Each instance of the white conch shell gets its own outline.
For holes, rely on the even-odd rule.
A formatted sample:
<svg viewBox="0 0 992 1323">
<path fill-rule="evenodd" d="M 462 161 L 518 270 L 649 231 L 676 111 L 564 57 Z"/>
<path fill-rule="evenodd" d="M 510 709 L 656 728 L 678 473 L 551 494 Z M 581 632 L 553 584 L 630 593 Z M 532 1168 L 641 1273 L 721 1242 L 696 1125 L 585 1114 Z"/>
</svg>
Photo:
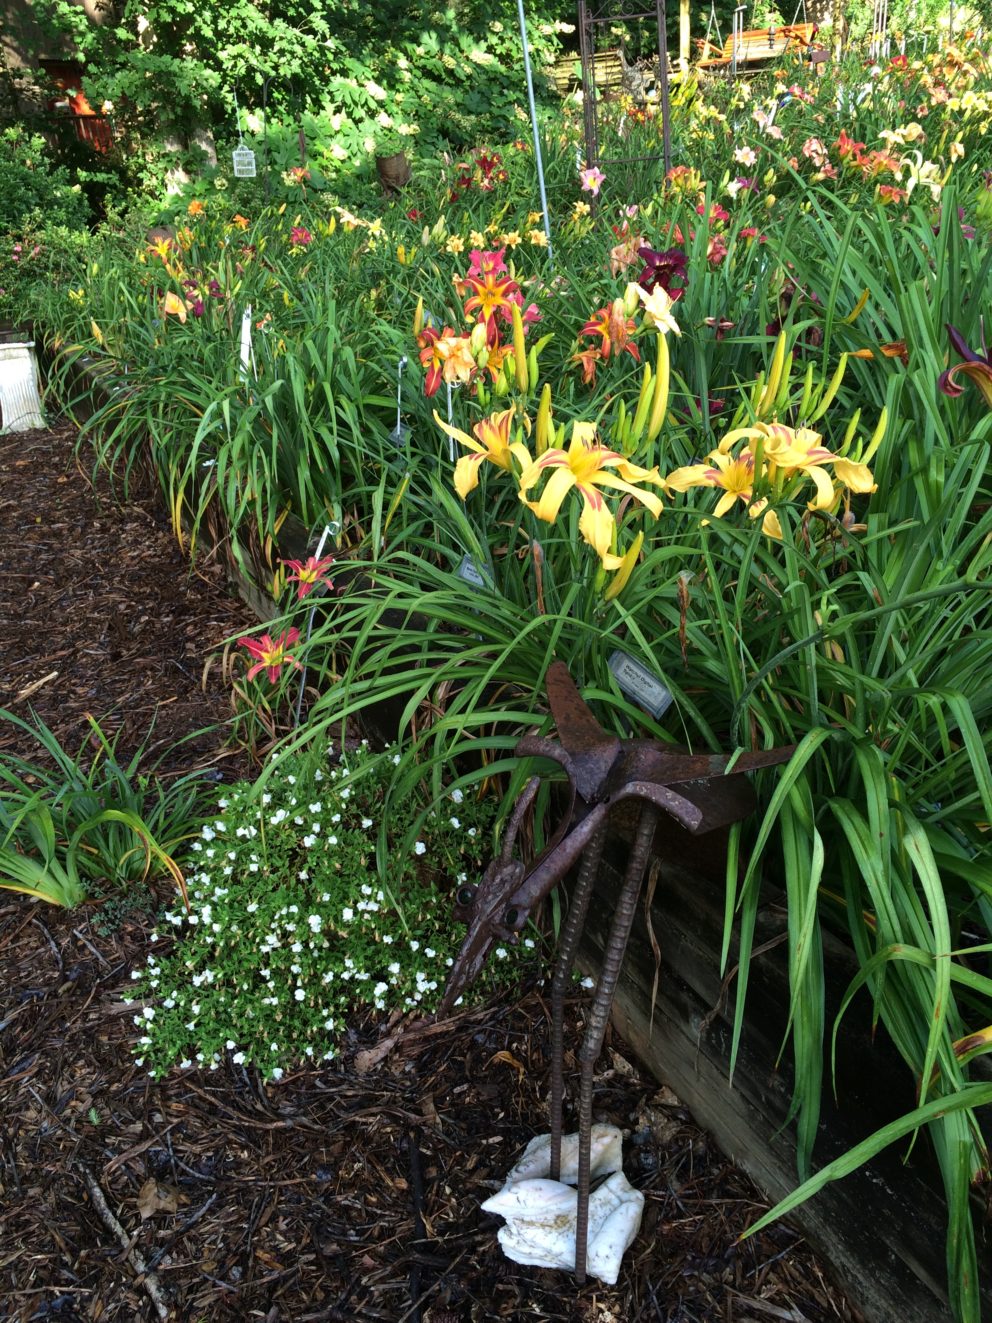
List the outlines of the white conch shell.
<svg viewBox="0 0 992 1323">
<path fill-rule="evenodd" d="M 622 1134 L 614 1125 L 594 1124 L 591 1129 L 590 1171 L 591 1179 L 595 1181 L 622 1168 Z M 543 1135 L 531 1140 L 522 1156 L 507 1175 L 507 1183 L 523 1179 L 547 1176 L 550 1170 L 551 1136 Z M 577 1184 L 578 1136 L 573 1134 L 562 1138 L 560 1180 L 566 1184 Z"/>
<path fill-rule="evenodd" d="M 562 1141 L 562 1182 L 547 1179 L 550 1162 L 550 1135 L 534 1139 L 510 1173 L 502 1190 L 482 1204 L 483 1211 L 499 1214 L 508 1219 L 497 1235 L 506 1256 L 519 1263 L 574 1270 L 575 1258 L 577 1191 L 564 1180 L 576 1180 L 578 1137 L 572 1134 Z M 622 1257 L 639 1230 L 645 1197 L 631 1187 L 620 1170 L 621 1134 L 614 1126 L 593 1126 L 592 1179 L 611 1173 L 590 1195 L 587 1270 L 611 1286 L 617 1281 Z"/>
</svg>

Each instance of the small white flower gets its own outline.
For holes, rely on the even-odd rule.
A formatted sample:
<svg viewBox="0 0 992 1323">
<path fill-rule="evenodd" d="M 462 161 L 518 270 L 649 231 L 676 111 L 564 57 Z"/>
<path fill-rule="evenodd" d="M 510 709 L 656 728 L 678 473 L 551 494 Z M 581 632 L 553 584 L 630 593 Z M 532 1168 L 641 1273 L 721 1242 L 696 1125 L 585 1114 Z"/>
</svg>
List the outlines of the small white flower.
<svg viewBox="0 0 992 1323">
<path fill-rule="evenodd" d="M 421 856 L 426 853 L 426 846 L 423 842 L 418 840 L 415 844 L 414 851 L 416 855 Z"/>
<path fill-rule="evenodd" d="M 297 1002 L 301 1002 L 305 1000 L 305 991 L 301 988 L 297 988 L 294 992 L 294 998 Z"/>
<path fill-rule="evenodd" d="M 593 978 L 588 975 L 581 980 L 580 985 L 583 989 L 590 990 L 595 987 L 595 982 Z"/>
<path fill-rule="evenodd" d="M 342 918 L 344 922 L 349 922 L 353 919 L 354 915 L 353 909 L 350 907 L 345 907 L 342 912 Z"/>
<path fill-rule="evenodd" d="M 464 792 L 460 789 L 457 788 L 452 791 L 450 797 L 453 802 L 460 805 L 464 799 Z"/>
</svg>

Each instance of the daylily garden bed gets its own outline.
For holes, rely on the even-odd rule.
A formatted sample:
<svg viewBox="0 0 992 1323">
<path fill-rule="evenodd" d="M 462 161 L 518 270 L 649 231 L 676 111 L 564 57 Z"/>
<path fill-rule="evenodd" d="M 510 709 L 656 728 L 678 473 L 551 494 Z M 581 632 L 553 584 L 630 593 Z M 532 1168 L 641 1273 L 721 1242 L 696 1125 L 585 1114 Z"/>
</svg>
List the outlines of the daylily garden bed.
<svg viewBox="0 0 992 1323">
<path fill-rule="evenodd" d="M 266 209 L 235 191 L 185 199 L 162 234 L 100 236 L 61 282 L 33 289 L 31 310 L 53 354 L 52 389 L 69 395 L 83 357 L 100 388 L 83 435 L 124 493 L 140 473 L 158 481 L 177 541 L 195 564 L 223 559 L 277 603 L 279 615 L 229 658 L 236 740 L 255 753 L 286 737 L 254 789 L 202 825 L 187 864 L 190 913 L 175 904 L 164 921 L 181 935 L 176 965 L 151 955 L 136 985 L 145 1069 L 252 1066 L 271 1079 L 314 1057 L 332 1060 L 356 988 L 378 1009 L 430 1010 L 458 937 L 435 890 L 479 870 L 529 769 L 511 754 L 521 732 L 549 727 L 543 680 L 551 660 L 562 659 L 606 728 L 715 752 L 796 746 L 786 769 L 756 777 L 762 813 L 729 834 L 725 917 L 740 941 L 739 1013 L 767 879 L 786 896 L 798 1174 L 811 1173 L 833 1025 L 825 1019 L 821 932 L 840 934 L 859 964 L 843 1008 L 887 1033 L 914 1080 L 951 1208 L 950 1287 L 956 1318 L 978 1319 L 969 1186 L 988 1170 L 978 1111 L 992 1096 L 967 1063 L 990 1048 L 989 720 L 992 367 L 985 331 L 992 264 L 992 175 L 986 169 L 992 86 L 981 51 L 950 49 L 868 70 L 854 63 L 823 76 L 681 87 L 674 104 L 675 167 L 577 171 L 570 111 L 544 141 L 551 214 L 535 211 L 534 149 L 523 140 L 421 173 L 399 202 L 363 213 L 308 195 L 303 171 L 292 203 Z M 634 156 L 658 139 L 652 108 L 617 102 L 602 145 Z M 359 739 L 388 703 L 390 749 L 363 752 Z M 532 831 L 536 850 L 549 838 L 554 799 L 542 794 Z M 648 703 L 624 678 L 634 666 L 664 699 Z M 32 804 L 17 825 L 22 851 L 41 810 Z M 151 832 L 137 832 L 147 862 L 165 858 Z M 493 965 L 503 983 L 517 966 L 505 949 Z M 72 863 L 93 862 L 73 834 Z"/>
</svg>

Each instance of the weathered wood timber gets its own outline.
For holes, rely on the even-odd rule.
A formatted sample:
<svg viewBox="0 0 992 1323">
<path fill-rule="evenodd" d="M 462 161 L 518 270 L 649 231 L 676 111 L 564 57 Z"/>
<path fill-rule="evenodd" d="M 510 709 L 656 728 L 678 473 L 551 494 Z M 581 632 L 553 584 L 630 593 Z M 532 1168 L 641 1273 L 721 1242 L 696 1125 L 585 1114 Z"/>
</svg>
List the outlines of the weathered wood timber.
<svg viewBox="0 0 992 1323">
<path fill-rule="evenodd" d="M 613 1013 L 615 1027 L 656 1075 L 671 1087 L 732 1160 L 746 1170 L 773 1202 L 797 1187 L 793 1127 L 786 1124 L 792 1083 L 788 1051 L 779 1059 L 789 1005 L 784 908 L 768 903 L 760 916 L 754 947 L 772 946 L 752 959 L 744 1031 L 732 1087 L 728 1080 L 735 983 L 723 990 L 719 970 L 724 891 L 713 840 L 693 841 L 665 823 L 666 843 L 662 863 L 651 912 L 652 927 L 662 951 L 654 1016 L 651 1007 L 655 967 L 646 921 L 635 922 Z M 838 1283 L 871 1323 L 950 1323 L 946 1284 L 944 1196 L 926 1138 L 920 1137 L 905 1164 L 906 1143 L 898 1145 L 844 1180 L 831 1184 L 789 1217 L 832 1268 Z M 916 1105 L 910 1073 L 880 1032 L 872 1045 L 866 994 L 849 1009 L 838 1048 L 838 1109 L 826 1097 L 813 1159 L 824 1166 L 878 1128 Z M 616 842 L 602 873 L 586 926 L 581 958 L 586 972 L 597 974 L 622 872 L 623 842 Z M 852 958 L 841 942 L 826 934 L 823 952 L 829 980 L 828 1028 L 853 969 Z M 988 1228 L 978 1230 L 983 1319 L 992 1320 L 992 1262 Z M 687 871 L 688 859 L 711 874 Z M 736 967 L 736 947 L 727 968 Z"/>
</svg>

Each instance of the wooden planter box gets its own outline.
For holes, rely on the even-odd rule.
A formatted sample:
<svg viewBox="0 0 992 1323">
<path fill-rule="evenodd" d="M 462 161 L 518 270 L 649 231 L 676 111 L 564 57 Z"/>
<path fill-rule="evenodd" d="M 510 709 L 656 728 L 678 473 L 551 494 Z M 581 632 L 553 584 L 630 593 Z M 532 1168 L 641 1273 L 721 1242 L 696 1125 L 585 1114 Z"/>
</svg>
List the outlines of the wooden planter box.
<svg viewBox="0 0 992 1323">
<path fill-rule="evenodd" d="M 635 921 L 613 1016 L 615 1027 L 657 1077 L 669 1085 L 728 1155 L 748 1172 L 772 1203 L 797 1187 L 793 1127 L 785 1125 L 792 1085 L 790 1053 L 778 1061 L 789 1005 L 786 941 L 752 959 L 745 1024 L 733 1085 L 728 1080 L 735 983 L 723 990 L 719 971 L 724 895 L 720 842 L 705 838 L 695 841 L 673 826 L 662 824 L 663 843 L 661 868 L 652 909 L 652 927 L 662 950 L 653 1024 L 651 1006 L 655 964 L 644 918 Z M 789 1217 L 832 1269 L 836 1281 L 871 1323 L 943 1323 L 952 1317 L 947 1301 L 945 1247 L 946 1210 L 942 1188 L 926 1137 L 921 1135 L 905 1165 L 906 1142 L 897 1144 L 844 1180 L 830 1184 Z M 912 1078 L 881 1030 L 872 1046 L 866 993 L 848 1011 L 838 1049 L 838 1111 L 826 1096 L 813 1161 L 824 1166 L 881 1126 L 915 1107 Z M 597 972 L 621 879 L 623 841 L 607 857 L 590 913 L 580 961 L 586 972 Z M 853 956 L 840 942 L 825 934 L 825 962 L 829 982 L 827 1014 L 828 1039 L 836 1008 L 854 969 Z M 983 1318 L 992 1320 L 992 1254 L 980 1210 L 976 1219 Z M 785 933 L 785 909 L 767 905 L 759 917 L 755 949 Z M 829 1040 L 824 1075 L 829 1095 Z M 727 969 L 737 966 L 735 946 Z"/>
</svg>

